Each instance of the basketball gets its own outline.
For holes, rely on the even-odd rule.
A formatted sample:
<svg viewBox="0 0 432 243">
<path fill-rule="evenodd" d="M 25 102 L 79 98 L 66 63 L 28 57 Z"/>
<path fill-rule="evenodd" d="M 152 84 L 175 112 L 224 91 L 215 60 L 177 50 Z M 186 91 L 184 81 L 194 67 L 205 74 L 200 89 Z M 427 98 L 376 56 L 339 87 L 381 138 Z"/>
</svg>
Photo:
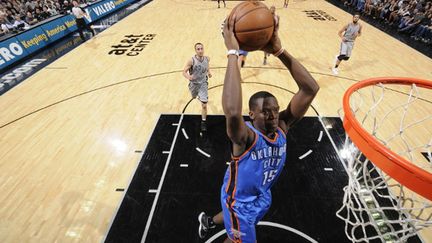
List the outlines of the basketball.
<svg viewBox="0 0 432 243">
<path fill-rule="evenodd" d="M 256 1 L 247 1 L 239 4 L 232 10 L 229 16 L 229 19 L 234 22 L 233 28 L 235 36 L 239 43 L 240 49 L 247 51 L 253 51 L 258 50 L 265 46 L 268 43 L 272 36 L 274 31 L 274 18 L 268 7 L 263 3 Z"/>
</svg>

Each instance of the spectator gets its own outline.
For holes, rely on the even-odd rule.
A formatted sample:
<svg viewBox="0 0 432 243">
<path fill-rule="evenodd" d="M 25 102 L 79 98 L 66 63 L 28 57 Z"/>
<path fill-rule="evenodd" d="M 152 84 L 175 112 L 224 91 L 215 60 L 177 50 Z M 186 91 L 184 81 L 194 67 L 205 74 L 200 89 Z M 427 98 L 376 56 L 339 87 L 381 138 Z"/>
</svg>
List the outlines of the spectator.
<svg viewBox="0 0 432 243">
<path fill-rule="evenodd" d="M 420 40 L 424 42 L 430 42 L 430 36 L 432 25 L 432 19 L 430 18 L 425 20 L 426 23 L 424 25 L 420 25 L 416 28 L 411 37 L 412 38 L 413 38 L 416 40 Z M 428 33 L 429 31 L 429 35 Z"/>
<path fill-rule="evenodd" d="M 8 19 L 4 17 L 2 17 L 0 18 L 0 22 L 1 28 L 3 33 L 8 33 L 14 30 L 14 28 L 13 24 L 8 21 Z"/>
<path fill-rule="evenodd" d="M 378 0 L 366 0 L 364 9 L 364 13 L 367 15 L 371 15 L 373 7 L 377 4 Z"/>
<path fill-rule="evenodd" d="M 390 12 L 390 7 L 392 3 L 390 1 L 386 1 L 384 4 L 383 8 L 381 10 L 380 17 L 379 15 L 380 19 L 382 19 L 383 20 L 387 18 L 387 16 Z"/>
<path fill-rule="evenodd" d="M 46 19 L 50 17 L 51 17 L 51 15 L 48 11 L 46 6 L 45 5 L 42 9 L 42 12 L 41 10 L 40 15 L 42 19 Z"/>
<path fill-rule="evenodd" d="M 39 21 L 33 16 L 32 12 L 28 11 L 26 16 L 25 20 L 29 25 L 33 25 L 37 23 Z"/>
<path fill-rule="evenodd" d="M 402 28 L 400 26 L 398 30 L 400 32 L 406 32 L 410 33 L 414 29 L 422 22 L 425 17 L 424 12 L 423 14 L 422 10 L 415 9 L 414 12 L 414 16 L 409 19 Z"/>
<path fill-rule="evenodd" d="M 71 13 L 72 8 L 73 6 L 66 0 L 63 2 L 63 14 L 70 13 Z"/>
<path fill-rule="evenodd" d="M 36 0 L 32 0 L 30 3 L 30 9 L 27 10 L 34 11 L 37 5 L 37 1 Z"/>
<path fill-rule="evenodd" d="M 393 25 L 399 22 L 402 17 L 405 17 L 410 15 L 409 10 L 407 5 L 402 5 L 402 7 L 397 11 L 392 12 L 389 17 L 388 23 L 391 25 Z"/>
<path fill-rule="evenodd" d="M 21 30 L 21 31 L 29 28 L 30 26 L 24 21 L 23 21 L 19 15 L 16 15 L 15 17 L 15 21 L 13 25 L 16 30 Z"/>
<path fill-rule="evenodd" d="M 43 16 L 41 14 L 41 10 L 37 7 L 36 7 L 34 12 L 33 15 L 37 20 L 37 21 L 41 21 L 44 20 Z"/>
<path fill-rule="evenodd" d="M 52 3 L 51 2 L 47 8 L 47 12 L 49 12 L 50 16 L 53 16 L 58 14 L 58 13 L 54 4 Z"/>
<path fill-rule="evenodd" d="M 58 2 L 57 1 L 54 5 L 56 10 L 59 14 L 63 13 L 62 10 L 63 12 L 61 4 Z"/>
<path fill-rule="evenodd" d="M 7 9 L 6 12 L 6 20 L 11 23 L 14 21 L 14 17 L 12 16 L 14 16 L 11 11 L 12 10 Z"/>
</svg>

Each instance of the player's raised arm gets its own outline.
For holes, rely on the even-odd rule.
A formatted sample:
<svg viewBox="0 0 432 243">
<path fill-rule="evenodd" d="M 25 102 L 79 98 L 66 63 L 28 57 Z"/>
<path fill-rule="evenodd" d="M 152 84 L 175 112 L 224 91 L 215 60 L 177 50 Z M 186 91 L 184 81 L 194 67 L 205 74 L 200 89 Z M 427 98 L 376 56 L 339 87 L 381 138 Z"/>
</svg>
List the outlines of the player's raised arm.
<svg viewBox="0 0 432 243">
<path fill-rule="evenodd" d="M 272 53 L 279 58 L 289 71 L 299 88 L 298 92 L 293 97 L 285 110 L 281 111 L 279 115 L 279 126 L 286 132 L 294 123 L 302 118 L 310 106 L 319 89 L 319 87 L 315 80 L 299 61 L 298 61 L 285 50 L 284 49 L 279 38 L 277 28 L 276 29 L 272 38 L 268 44 L 262 49 L 268 53 Z"/>
<path fill-rule="evenodd" d="M 298 61 L 285 50 L 279 57 L 279 58 L 289 70 L 299 89 L 295 95 L 292 98 L 286 110 L 281 111 L 279 117 L 280 121 L 280 125 L 284 130 L 288 130 L 294 123 L 302 118 L 307 111 L 316 95 L 319 89 L 319 86 L 315 80 L 301 63 Z"/>
<path fill-rule="evenodd" d="M 223 90 L 222 99 L 223 110 L 226 117 L 227 131 L 228 136 L 234 144 L 234 153 L 242 153 L 245 149 L 249 133 L 253 138 L 253 133 L 248 129 L 243 119 L 242 112 L 242 100 L 241 83 L 240 85 L 241 78 L 239 68 L 237 64 L 238 55 L 239 45 L 231 28 L 230 30 L 228 24 L 225 24 L 224 29 L 224 34 L 225 44 L 229 52 L 228 57 L 228 61 Z"/>
</svg>

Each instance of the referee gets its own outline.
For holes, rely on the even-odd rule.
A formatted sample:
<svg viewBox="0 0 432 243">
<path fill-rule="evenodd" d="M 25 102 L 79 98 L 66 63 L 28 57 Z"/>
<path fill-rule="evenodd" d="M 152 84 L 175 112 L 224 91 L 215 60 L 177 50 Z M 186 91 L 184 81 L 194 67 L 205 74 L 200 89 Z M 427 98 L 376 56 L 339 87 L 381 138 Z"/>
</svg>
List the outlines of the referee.
<svg viewBox="0 0 432 243">
<path fill-rule="evenodd" d="M 77 1 L 73 1 L 73 5 L 72 12 L 76 18 L 76 22 L 79 34 L 82 40 L 85 41 L 85 38 L 83 34 L 83 30 L 85 29 L 91 32 L 93 36 L 95 35 L 95 31 L 87 25 L 84 18 L 85 16 L 89 17 L 87 13 L 83 11 L 83 10 L 79 5 Z"/>
</svg>

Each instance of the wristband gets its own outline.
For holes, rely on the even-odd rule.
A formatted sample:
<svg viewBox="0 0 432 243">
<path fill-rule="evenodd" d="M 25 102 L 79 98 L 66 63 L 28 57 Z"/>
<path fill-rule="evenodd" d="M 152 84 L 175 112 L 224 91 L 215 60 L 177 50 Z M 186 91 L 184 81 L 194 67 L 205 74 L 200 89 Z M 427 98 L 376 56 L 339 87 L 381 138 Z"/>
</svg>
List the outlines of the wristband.
<svg viewBox="0 0 432 243">
<path fill-rule="evenodd" d="M 227 57 L 230 55 L 236 55 L 238 58 L 239 55 L 238 50 L 237 50 L 232 49 L 227 52 Z"/>
<path fill-rule="evenodd" d="M 280 50 L 273 54 L 276 58 L 277 57 L 279 56 L 285 51 L 283 47 L 280 49 Z"/>
</svg>

